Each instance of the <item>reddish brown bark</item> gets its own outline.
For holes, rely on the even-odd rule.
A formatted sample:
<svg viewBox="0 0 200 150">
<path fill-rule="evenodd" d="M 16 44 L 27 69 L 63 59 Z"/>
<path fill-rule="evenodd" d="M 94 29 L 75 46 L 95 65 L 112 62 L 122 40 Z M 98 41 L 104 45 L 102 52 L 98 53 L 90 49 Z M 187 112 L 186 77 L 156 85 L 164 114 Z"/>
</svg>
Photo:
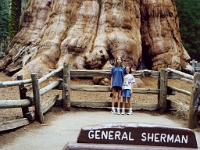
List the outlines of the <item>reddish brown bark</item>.
<svg viewBox="0 0 200 150">
<path fill-rule="evenodd" d="M 54 0 L 31 0 L 28 5 L 21 19 L 21 29 L 12 41 L 7 50 L 8 54 L 1 65 L 1 70 L 5 69 L 10 70 L 22 68 L 17 74 L 23 74 L 27 79 L 31 72 L 35 72 L 42 76 L 47 73 L 52 69 L 62 66 L 64 62 L 71 63 L 73 69 L 110 69 L 111 66 L 110 61 L 119 55 L 123 57 L 124 61 L 124 65 L 129 65 L 135 69 L 139 66 L 141 58 L 150 69 L 155 69 L 169 67 L 175 69 L 185 69 L 190 58 L 182 44 L 180 35 L 178 18 L 175 4 L 173 0 L 83 0 L 62 0 L 58 1 Z"/>
</svg>

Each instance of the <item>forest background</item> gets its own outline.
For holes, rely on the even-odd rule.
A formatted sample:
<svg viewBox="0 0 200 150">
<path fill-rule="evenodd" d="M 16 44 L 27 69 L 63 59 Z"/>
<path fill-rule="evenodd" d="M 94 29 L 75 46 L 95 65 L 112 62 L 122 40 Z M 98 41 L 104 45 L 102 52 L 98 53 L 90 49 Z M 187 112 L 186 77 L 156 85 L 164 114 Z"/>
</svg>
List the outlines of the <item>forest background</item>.
<svg viewBox="0 0 200 150">
<path fill-rule="evenodd" d="M 176 4 L 178 13 L 180 29 L 181 36 L 182 42 L 185 48 L 189 54 L 191 58 L 192 59 L 196 59 L 194 60 L 200 61 L 200 10 L 200 0 L 174 0 Z M 15 35 L 20 29 L 19 24 L 20 20 L 20 16 L 23 12 L 28 2 L 28 0 L 1 0 L 0 7 L 0 58 L 2 58 L 5 54 L 6 56 L 6 49 L 12 39 Z"/>
</svg>

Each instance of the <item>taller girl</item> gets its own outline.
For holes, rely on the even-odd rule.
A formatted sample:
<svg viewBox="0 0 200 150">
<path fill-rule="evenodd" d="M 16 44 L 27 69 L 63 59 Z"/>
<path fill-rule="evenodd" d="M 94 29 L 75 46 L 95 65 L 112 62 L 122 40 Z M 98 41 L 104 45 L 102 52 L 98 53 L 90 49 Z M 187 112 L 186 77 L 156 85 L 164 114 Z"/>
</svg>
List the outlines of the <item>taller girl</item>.
<svg viewBox="0 0 200 150">
<path fill-rule="evenodd" d="M 113 67 L 112 68 L 110 72 L 111 76 L 111 85 L 110 89 L 111 89 L 113 93 L 112 100 L 112 108 L 111 113 L 116 113 L 115 107 L 114 107 L 116 99 L 117 97 L 118 101 L 117 114 L 120 114 L 120 106 L 121 96 L 123 81 L 124 73 L 124 69 L 122 65 L 122 59 L 121 57 L 117 57 L 115 61 L 115 66 Z"/>
</svg>

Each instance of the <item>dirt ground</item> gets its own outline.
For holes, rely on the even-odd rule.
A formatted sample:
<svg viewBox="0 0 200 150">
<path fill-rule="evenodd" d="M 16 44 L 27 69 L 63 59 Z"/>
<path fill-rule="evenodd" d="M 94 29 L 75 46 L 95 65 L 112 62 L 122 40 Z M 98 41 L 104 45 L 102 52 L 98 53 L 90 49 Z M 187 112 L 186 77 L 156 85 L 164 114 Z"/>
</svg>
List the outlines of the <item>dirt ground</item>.
<svg viewBox="0 0 200 150">
<path fill-rule="evenodd" d="M 79 113 L 76 119 L 74 123 L 72 123 L 70 129 L 71 127 L 73 131 L 73 125 L 77 123 L 85 125 L 89 125 L 99 123 L 102 121 L 98 120 L 96 123 L 90 119 L 96 116 L 92 116 L 88 121 L 86 117 L 86 122 L 84 122 L 86 116 L 81 115 L 85 113 L 95 114 L 98 112 L 103 114 L 103 116 L 106 115 L 107 119 L 103 117 L 101 118 L 103 123 L 105 121 L 113 121 L 113 115 L 110 115 L 109 110 L 103 110 L 99 112 L 99 110 L 83 110 L 79 111 L 76 109 L 74 109 L 69 112 L 64 111 L 60 108 L 54 107 L 49 112 L 45 114 L 45 123 L 44 125 L 34 122 L 27 126 L 22 128 L 6 132 L 0 133 L 0 146 L 10 145 L 14 141 L 24 135 L 28 132 L 29 134 L 34 131 L 40 128 L 44 129 L 44 128 L 52 126 L 51 124 L 55 124 L 56 120 L 62 116 L 67 117 L 71 115 L 71 119 L 75 114 Z M 72 99 L 79 100 L 83 100 L 94 101 L 92 100 L 101 101 L 110 101 L 111 103 L 111 99 L 109 96 L 109 92 L 72 92 Z M 14 109 L 0 109 L 0 122 L 2 122 L 18 118 L 22 118 L 22 114 L 21 109 L 18 108 Z M 176 123 L 174 124 L 172 123 L 175 127 L 177 123 L 181 127 L 187 127 L 187 117 L 176 111 L 172 112 L 164 115 L 164 118 L 167 118 L 166 122 L 170 122 L 169 119 Z M 15 99 L 19 99 L 19 92 L 18 87 L 9 87 L 5 88 L 0 88 L 0 99 L 4 100 Z M 157 103 L 157 95 L 137 94 L 133 94 L 133 102 L 138 103 Z M 171 79 L 167 81 L 169 85 L 175 87 L 189 91 L 191 91 L 192 83 L 184 79 L 180 80 L 173 80 Z M 188 105 L 190 100 L 190 97 L 180 93 L 176 93 L 176 95 L 170 96 L 167 98 L 174 100 L 183 104 Z M 157 89 L 157 79 L 153 78 L 141 78 L 142 82 L 144 83 L 143 88 L 153 88 Z M 91 85 L 94 83 L 88 79 L 84 79 L 72 78 L 72 84 L 87 84 Z M 61 91 L 56 90 L 44 95 L 42 98 L 44 101 L 57 94 L 61 97 Z M 140 111 L 135 112 L 143 116 L 147 115 L 154 116 L 160 116 L 158 112 Z M 11 78 L 0 72 L 0 81 L 7 81 L 11 80 Z M 160 118 L 156 121 L 155 121 L 150 118 L 149 122 L 156 122 L 163 124 L 158 120 L 162 120 Z M 120 119 L 120 121 L 124 121 L 130 119 L 126 117 Z M 64 128 L 66 122 L 62 122 Z M 78 122 L 77 120 L 82 120 L 82 123 Z M 189 110 L 180 110 L 186 112 Z M 78 130 L 77 128 L 76 133 L 77 135 Z M 71 138 L 65 138 L 69 140 Z M 81 126 L 77 127 L 80 129 Z M 138 118 L 139 122 L 141 120 Z M 149 121 L 145 119 L 147 122 Z M 32 148 L 35 149 L 35 147 Z M 47 138 L 49 137 L 44 137 Z"/>
</svg>

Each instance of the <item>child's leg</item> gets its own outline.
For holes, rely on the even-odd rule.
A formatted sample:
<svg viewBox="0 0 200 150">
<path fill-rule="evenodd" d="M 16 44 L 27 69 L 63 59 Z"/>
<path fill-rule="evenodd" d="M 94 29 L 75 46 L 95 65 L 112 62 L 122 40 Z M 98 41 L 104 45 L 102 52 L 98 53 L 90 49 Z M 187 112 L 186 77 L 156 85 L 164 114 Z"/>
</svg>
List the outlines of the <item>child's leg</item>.
<svg viewBox="0 0 200 150">
<path fill-rule="evenodd" d="M 133 110 L 132 109 L 132 104 L 131 97 L 127 98 L 129 106 L 129 109 Z"/>
<path fill-rule="evenodd" d="M 123 97 L 122 109 L 123 108 L 125 108 L 126 98 L 127 97 Z"/>
<path fill-rule="evenodd" d="M 126 114 L 125 113 L 125 109 L 126 97 L 123 97 L 122 112 L 122 115 Z"/>
<path fill-rule="evenodd" d="M 127 98 L 128 100 L 129 108 L 132 109 L 132 106 L 131 97 Z"/>
<path fill-rule="evenodd" d="M 123 91 L 119 90 L 118 93 L 118 103 L 117 114 L 120 114 L 120 108 L 121 96 L 121 92 Z"/>
<path fill-rule="evenodd" d="M 117 94 L 117 93 L 115 88 L 112 89 L 113 94 L 112 99 L 112 111 L 110 112 L 115 113 L 116 113 L 115 108 L 115 102 Z"/>
<path fill-rule="evenodd" d="M 120 108 L 121 96 L 121 92 L 123 91 L 119 90 L 118 93 L 118 108 Z"/>
<path fill-rule="evenodd" d="M 132 104 L 131 97 L 130 97 L 128 98 L 127 98 L 129 105 L 129 112 L 126 114 L 131 115 L 132 113 Z"/>
</svg>

